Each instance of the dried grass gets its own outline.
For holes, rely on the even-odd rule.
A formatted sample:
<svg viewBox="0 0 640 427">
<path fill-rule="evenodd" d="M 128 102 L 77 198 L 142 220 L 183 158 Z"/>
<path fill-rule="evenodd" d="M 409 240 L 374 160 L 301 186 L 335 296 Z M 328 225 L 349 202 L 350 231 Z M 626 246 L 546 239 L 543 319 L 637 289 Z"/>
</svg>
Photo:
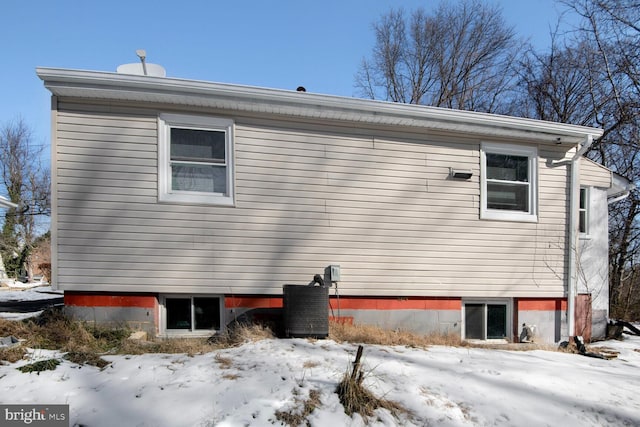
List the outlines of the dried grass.
<svg viewBox="0 0 640 427">
<path fill-rule="evenodd" d="M 233 365 L 233 361 L 231 358 L 222 356 L 220 354 L 216 354 L 215 359 L 215 361 L 219 364 L 221 369 L 230 369 Z"/>
<path fill-rule="evenodd" d="M 283 411 L 279 410 L 275 412 L 276 419 L 289 426 L 298 426 L 303 424 L 310 425 L 306 418 L 321 404 L 320 395 L 320 391 L 316 389 L 309 390 L 309 395 L 307 399 L 303 400 L 296 397 L 295 401 L 297 406 L 293 409 L 288 411 Z M 297 392 L 294 389 L 294 394 Z"/>
<path fill-rule="evenodd" d="M 0 319 L 0 336 L 14 336 L 22 340 L 20 345 L 8 348 L 0 349 L 0 359 L 13 363 L 23 358 L 27 347 L 57 350 L 70 354 L 69 358 L 76 363 L 102 365 L 99 356 L 105 354 L 184 353 L 189 355 L 202 354 L 223 348 L 233 347 L 248 342 L 275 337 L 269 328 L 259 325 L 238 325 L 210 338 L 181 338 L 145 340 L 129 340 L 131 330 L 125 327 L 109 327 L 73 320 L 57 308 L 46 311 L 37 317 L 18 321 Z"/>
<path fill-rule="evenodd" d="M 461 342 L 459 334 L 450 333 L 446 334 L 433 333 L 427 335 L 423 335 L 403 330 L 389 330 L 374 326 L 369 325 L 349 324 L 337 322 L 330 322 L 329 334 L 329 338 L 337 342 L 345 342 L 382 345 L 399 345 L 420 348 L 425 348 L 431 345 L 460 346 Z"/>
<path fill-rule="evenodd" d="M 78 352 L 69 352 L 64 355 L 64 359 L 68 360 L 74 363 L 81 365 L 89 365 L 97 367 L 103 369 L 111 363 L 99 357 L 96 353 Z"/>
<path fill-rule="evenodd" d="M 477 341 L 462 341 L 460 346 L 464 347 L 477 348 L 496 350 L 523 351 L 541 350 L 552 351 L 559 351 L 558 346 L 556 345 L 541 343 L 489 343 L 485 343 Z"/>
<path fill-rule="evenodd" d="M 9 362 L 10 363 L 14 363 L 22 359 L 26 356 L 27 352 L 27 348 L 19 344 L 20 345 L 13 346 L 8 348 L 4 348 L 0 349 L 0 360 Z"/>
<path fill-rule="evenodd" d="M 224 332 L 215 335 L 210 338 L 209 342 L 222 348 L 234 347 L 249 342 L 253 342 L 276 337 L 273 332 L 268 326 L 260 324 L 251 324 L 237 323 L 227 328 Z"/>
<path fill-rule="evenodd" d="M 53 309 L 43 312 L 40 316 L 20 321 L 11 321 L 0 318 L 0 336 L 12 335 L 22 340 L 22 345 L 26 347 L 59 350 L 65 352 L 106 352 L 118 346 L 124 337 L 128 336 L 128 331 L 94 327 L 89 327 L 82 323 L 71 320 L 58 309 Z"/>
<path fill-rule="evenodd" d="M 192 356 L 199 354 L 203 354 L 214 350 L 217 348 L 210 343 L 207 338 L 173 338 L 169 339 L 154 339 L 149 341 L 139 340 L 124 340 L 116 351 L 119 354 L 135 354 L 158 353 L 176 354 L 183 353 Z"/>
</svg>

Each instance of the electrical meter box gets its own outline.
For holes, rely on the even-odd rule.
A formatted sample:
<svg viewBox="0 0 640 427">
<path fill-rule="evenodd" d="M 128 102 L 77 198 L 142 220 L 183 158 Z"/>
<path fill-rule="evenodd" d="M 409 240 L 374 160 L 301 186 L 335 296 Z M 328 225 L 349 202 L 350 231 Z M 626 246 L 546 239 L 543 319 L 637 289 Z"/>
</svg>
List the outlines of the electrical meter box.
<svg viewBox="0 0 640 427">
<path fill-rule="evenodd" d="M 340 277 L 340 265 L 330 265 L 329 268 L 329 273 L 330 281 L 333 282 L 338 282 L 341 280 Z"/>
</svg>

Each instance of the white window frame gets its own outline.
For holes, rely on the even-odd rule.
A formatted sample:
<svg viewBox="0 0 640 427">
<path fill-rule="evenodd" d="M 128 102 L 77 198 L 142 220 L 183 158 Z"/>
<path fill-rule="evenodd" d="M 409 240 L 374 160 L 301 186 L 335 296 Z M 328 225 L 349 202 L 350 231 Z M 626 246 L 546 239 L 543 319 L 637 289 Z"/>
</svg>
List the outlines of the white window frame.
<svg viewBox="0 0 640 427">
<path fill-rule="evenodd" d="M 462 339 L 467 341 L 466 332 L 466 304 L 473 304 L 484 305 L 483 322 L 483 336 L 482 341 L 510 341 L 513 336 L 513 300 L 509 298 L 505 299 L 498 298 L 496 299 L 491 298 L 487 299 L 463 299 L 462 304 Z M 504 339 L 487 339 L 487 320 L 488 305 L 506 305 L 506 335 Z M 473 337 L 468 340 L 475 340 Z"/>
<path fill-rule="evenodd" d="M 590 192 L 590 187 L 581 186 L 579 190 L 578 211 L 578 225 L 579 237 L 582 239 L 590 239 Z M 580 222 L 579 218 L 582 212 L 584 212 L 585 221 L 584 219 L 585 230 L 583 231 L 579 230 Z M 585 206 L 583 209 L 580 205 L 580 198 L 584 190 L 584 198 Z"/>
<path fill-rule="evenodd" d="M 161 336 L 170 337 L 204 337 L 216 334 L 224 330 L 224 296 L 215 294 L 164 294 L 160 295 L 159 316 L 160 325 L 159 332 Z M 194 298 L 219 298 L 219 311 L 220 315 L 219 322 L 220 327 L 216 330 L 212 329 L 194 329 L 195 325 L 195 314 L 193 308 Z M 166 299 L 189 299 L 191 304 L 191 330 L 179 329 L 167 329 L 167 316 Z"/>
<path fill-rule="evenodd" d="M 174 203 L 234 206 L 234 124 L 233 120 L 213 117 L 163 113 L 158 116 L 158 201 L 163 202 Z M 177 128 L 225 132 L 225 160 L 227 189 L 226 193 L 216 193 L 172 190 L 171 180 L 170 151 L 171 145 L 170 137 L 172 128 Z"/>
<path fill-rule="evenodd" d="M 538 159 L 537 149 L 533 147 L 494 143 L 484 142 L 481 144 L 480 157 L 481 181 L 481 201 L 480 218 L 486 220 L 518 221 L 521 222 L 538 222 L 538 217 L 537 213 Z M 513 211 L 487 208 L 487 199 L 488 195 L 487 186 L 487 153 L 509 155 L 528 157 L 529 179 L 529 212 Z"/>
</svg>

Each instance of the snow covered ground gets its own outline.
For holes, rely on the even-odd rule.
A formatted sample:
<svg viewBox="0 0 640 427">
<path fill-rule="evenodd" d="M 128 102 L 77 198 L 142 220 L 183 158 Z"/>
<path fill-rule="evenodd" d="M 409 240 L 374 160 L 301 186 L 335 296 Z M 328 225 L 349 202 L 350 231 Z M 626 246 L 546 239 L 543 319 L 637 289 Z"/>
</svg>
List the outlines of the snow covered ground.
<svg viewBox="0 0 640 427">
<path fill-rule="evenodd" d="M 55 370 L 24 374 L 15 368 L 33 361 L 62 356 L 59 352 L 33 350 L 31 359 L 0 367 L 0 403 L 70 404 L 70 425 L 99 426 L 261 426 L 282 425 L 275 417 L 276 411 L 296 411 L 312 390 L 319 391 L 321 403 L 307 418 L 311 426 L 362 426 L 365 422 L 357 415 L 350 417 L 345 414 L 334 389 L 354 360 L 357 345 L 326 340 L 270 339 L 196 356 L 159 354 L 135 356 L 103 356 L 112 363 L 103 370 L 90 366 L 80 366 L 63 359 Z M 379 410 L 368 425 L 404 426 L 640 426 L 640 337 L 626 336 L 624 341 L 608 341 L 600 344 L 621 352 L 615 360 L 602 360 L 574 354 L 546 351 L 512 351 L 434 346 L 427 349 L 366 345 L 364 352 L 365 384 L 378 396 L 400 403 L 412 413 L 398 420 L 385 410 Z"/>
<path fill-rule="evenodd" d="M 41 283 L 32 283 L 28 284 L 20 282 L 16 282 L 5 289 L 5 287 L 0 288 L 0 305 L 7 302 L 22 301 L 20 302 L 48 300 L 59 298 L 63 296 L 63 291 L 53 290 L 51 286 Z M 0 318 L 11 320 L 18 320 L 39 315 L 42 311 L 37 311 L 30 313 L 0 312 Z"/>
<path fill-rule="evenodd" d="M 0 288 L 0 302 L 13 301 L 29 301 L 58 298 L 62 296 L 64 292 L 53 290 L 51 286 L 44 284 L 28 284 L 19 282 L 15 282 L 21 284 L 6 288 Z"/>
</svg>

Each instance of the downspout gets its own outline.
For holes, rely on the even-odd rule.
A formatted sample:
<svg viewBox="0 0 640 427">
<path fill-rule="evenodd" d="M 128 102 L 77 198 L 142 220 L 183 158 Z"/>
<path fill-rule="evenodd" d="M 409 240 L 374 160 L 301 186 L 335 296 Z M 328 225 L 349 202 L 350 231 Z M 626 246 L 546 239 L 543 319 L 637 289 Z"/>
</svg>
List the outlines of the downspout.
<svg viewBox="0 0 640 427">
<path fill-rule="evenodd" d="M 625 199 L 630 196 L 630 191 L 626 191 L 621 195 L 611 199 L 608 199 L 607 204 L 611 204 Z"/>
<path fill-rule="evenodd" d="M 585 142 L 578 150 L 570 161 L 570 200 L 569 223 L 569 235 L 568 239 L 569 245 L 569 252 L 567 286 L 568 290 L 567 295 L 567 333 L 570 339 L 575 333 L 575 301 L 577 293 L 577 258 L 578 240 L 577 225 L 579 206 L 580 182 L 579 178 L 580 170 L 580 158 L 589 148 L 593 142 L 593 135 L 587 135 Z"/>
</svg>

